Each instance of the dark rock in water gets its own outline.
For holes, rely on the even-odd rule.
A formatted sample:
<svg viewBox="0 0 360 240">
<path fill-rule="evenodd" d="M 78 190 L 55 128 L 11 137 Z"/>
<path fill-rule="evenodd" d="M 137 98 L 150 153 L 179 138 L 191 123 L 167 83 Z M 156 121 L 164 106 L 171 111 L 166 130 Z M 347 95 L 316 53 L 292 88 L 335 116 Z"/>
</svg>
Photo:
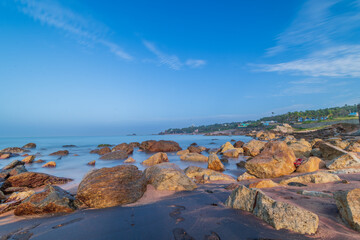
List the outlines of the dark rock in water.
<svg viewBox="0 0 360 240">
<path fill-rule="evenodd" d="M 166 141 L 162 140 L 158 141 L 153 140 L 149 140 L 141 143 L 140 148 L 141 149 L 145 151 L 152 152 L 170 152 L 179 151 L 183 149 L 179 146 L 179 144 L 173 141 Z"/>
<path fill-rule="evenodd" d="M 192 145 L 187 148 L 188 149 L 190 153 L 199 153 L 199 154 L 203 151 L 200 147 L 192 146 Z"/>
<path fill-rule="evenodd" d="M 195 143 L 191 143 L 190 146 L 197 146 L 197 143 L 193 142 Z"/>
<path fill-rule="evenodd" d="M 105 160 L 112 160 L 125 159 L 129 156 L 128 155 L 126 152 L 122 151 L 114 151 L 116 152 L 111 152 L 103 155 L 103 156 L 99 158 Z"/>
<path fill-rule="evenodd" d="M 10 148 L 6 148 L 0 151 L 2 153 L 9 153 L 13 154 L 18 153 L 29 152 L 29 150 L 26 150 L 22 148 L 16 147 L 8 147 Z"/>
<path fill-rule="evenodd" d="M 100 149 L 97 151 L 97 154 L 102 155 L 106 154 L 111 152 L 111 149 L 108 147 L 104 147 Z"/>
<path fill-rule="evenodd" d="M 241 168 L 245 168 L 246 161 L 241 161 L 238 163 L 236 163 L 237 167 Z"/>
<path fill-rule="evenodd" d="M 234 142 L 237 140 L 232 139 L 229 141 Z"/>
<path fill-rule="evenodd" d="M 213 145 L 217 143 L 214 142 L 210 142 L 209 144 Z"/>
<path fill-rule="evenodd" d="M 69 152 L 68 150 L 62 150 L 49 154 L 52 156 L 56 155 L 57 156 L 66 156 L 70 153 Z"/>
<path fill-rule="evenodd" d="M 100 147 L 98 148 L 103 147 L 110 147 L 114 145 L 108 144 L 100 144 L 96 147 Z"/>
<path fill-rule="evenodd" d="M 174 238 L 176 240 L 196 240 L 188 234 L 184 229 L 180 228 L 175 228 L 174 230 L 173 228 L 173 232 Z"/>
<path fill-rule="evenodd" d="M 66 148 L 70 148 L 77 147 L 76 145 L 63 145 L 62 147 Z"/>
<path fill-rule="evenodd" d="M 302 183 L 296 182 L 290 182 L 286 185 L 290 186 L 303 187 L 307 186 L 307 185 Z"/>
<path fill-rule="evenodd" d="M 74 205 L 75 199 L 70 193 L 57 186 L 47 185 L 43 191 L 32 195 L 26 199 L 19 205 L 15 209 L 14 214 L 18 216 L 25 215 L 41 214 L 50 213 L 68 213 L 72 212 L 78 208 Z"/>
<path fill-rule="evenodd" d="M 36 144 L 34 143 L 29 143 L 25 145 L 21 148 L 27 148 L 31 149 L 36 148 Z"/>
<path fill-rule="evenodd" d="M 94 166 L 95 166 L 96 162 L 95 160 L 88 162 L 87 165 Z"/>
<path fill-rule="evenodd" d="M 41 159 L 37 160 L 32 163 L 44 163 L 45 161 Z"/>
<path fill-rule="evenodd" d="M 1 169 L 4 170 L 13 169 L 15 167 L 20 165 L 24 165 L 25 163 L 21 161 L 17 160 L 15 160 L 13 161 Z"/>
<path fill-rule="evenodd" d="M 133 142 L 129 143 L 129 146 L 133 148 L 137 148 L 141 145 L 140 144 L 139 142 Z"/>
<path fill-rule="evenodd" d="M 244 142 L 242 141 L 238 141 L 234 143 L 234 147 L 237 148 L 242 148 L 244 144 Z"/>
<path fill-rule="evenodd" d="M 121 165 L 110 168 L 103 168 L 92 171 L 86 175 L 79 185 L 76 198 L 88 206 L 95 208 L 103 208 L 116 206 L 135 202 L 142 197 L 146 189 L 147 182 L 143 173 L 136 166 L 130 165 Z"/>
<path fill-rule="evenodd" d="M 93 154 L 98 154 L 98 153 L 100 149 L 93 149 L 95 150 L 91 150 L 90 153 Z"/>
<path fill-rule="evenodd" d="M 13 176 L 9 177 L 5 182 L 2 187 L 2 189 L 5 189 L 9 187 L 25 187 L 34 188 L 43 186 L 49 184 L 64 184 L 68 182 L 72 181 L 72 179 L 59 177 L 54 176 L 42 173 L 30 172 L 24 172 Z"/>
<path fill-rule="evenodd" d="M 126 143 L 122 143 L 118 145 L 117 145 L 114 147 L 113 147 L 111 151 L 123 151 L 127 153 L 128 154 L 132 154 L 133 152 L 133 147 Z"/>
<path fill-rule="evenodd" d="M 222 163 L 228 163 L 229 161 L 227 157 L 223 156 L 222 156 L 220 160 Z"/>
</svg>

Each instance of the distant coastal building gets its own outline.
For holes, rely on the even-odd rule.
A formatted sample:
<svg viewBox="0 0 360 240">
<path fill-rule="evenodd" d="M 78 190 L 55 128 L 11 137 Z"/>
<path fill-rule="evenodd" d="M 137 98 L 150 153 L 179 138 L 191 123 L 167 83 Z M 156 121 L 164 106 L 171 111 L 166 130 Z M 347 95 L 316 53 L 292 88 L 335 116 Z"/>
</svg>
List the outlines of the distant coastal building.
<svg viewBox="0 0 360 240">
<path fill-rule="evenodd" d="M 354 116 L 358 117 L 359 115 L 359 113 L 357 112 L 351 112 L 353 113 L 349 113 L 348 116 Z"/>
</svg>

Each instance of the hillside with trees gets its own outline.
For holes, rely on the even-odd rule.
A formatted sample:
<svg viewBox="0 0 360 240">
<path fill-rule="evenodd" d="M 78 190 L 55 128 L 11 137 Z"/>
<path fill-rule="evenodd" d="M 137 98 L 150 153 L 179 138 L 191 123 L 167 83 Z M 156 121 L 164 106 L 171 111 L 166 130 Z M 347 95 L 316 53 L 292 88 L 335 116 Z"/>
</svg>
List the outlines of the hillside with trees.
<svg viewBox="0 0 360 240">
<path fill-rule="evenodd" d="M 255 121 L 251 120 L 250 121 L 226 123 L 197 126 L 192 126 L 184 128 L 172 128 L 165 131 L 159 134 L 180 134 L 203 133 L 208 133 L 216 131 L 222 131 L 239 128 L 248 127 L 256 127 L 261 126 L 267 122 L 288 123 L 292 124 L 294 123 L 310 121 L 317 121 L 317 122 L 334 120 L 338 118 L 348 118 L 350 113 L 353 113 L 357 111 L 356 105 L 346 105 L 342 107 L 337 107 L 314 110 L 299 111 L 291 112 L 284 114 L 265 117 Z"/>
</svg>

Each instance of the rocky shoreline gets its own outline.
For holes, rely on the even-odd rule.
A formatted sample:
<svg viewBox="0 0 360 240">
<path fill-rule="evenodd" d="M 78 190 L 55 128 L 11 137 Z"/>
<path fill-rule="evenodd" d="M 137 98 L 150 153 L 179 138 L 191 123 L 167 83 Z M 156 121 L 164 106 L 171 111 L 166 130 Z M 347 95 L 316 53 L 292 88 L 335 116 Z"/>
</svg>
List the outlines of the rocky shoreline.
<svg viewBox="0 0 360 240">
<path fill-rule="evenodd" d="M 35 161 L 35 156 L 27 154 L 27 149 L 37 148 L 35 143 L 29 143 L 22 147 L 10 147 L 0 151 L 0 159 L 6 159 L 23 154 L 23 161 L 15 160 L 0 170 L 0 191 L 0 212 L 4 218 L 0 225 L 0 232 L 4 239 L 26 238 L 46 239 L 57 234 L 69 239 L 84 237 L 91 239 L 103 239 L 120 236 L 138 239 L 146 239 L 141 235 L 150 230 L 152 238 L 183 239 L 244 239 L 269 238 L 284 239 L 290 237 L 294 239 L 360 239 L 360 212 L 358 207 L 360 203 L 360 137 L 351 133 L 358 131 L 357 126 L 339 124 L 318 131 L 299 133 L 293 132 L 291 127 L 285 125 L 271 131 L 262 130 L 246 133 L 254 139 L 248 142 L 226 142 L 216 148 L 206 148 L 193 143 L 184 150 L 175 141 L 151 140 L 142 142 L 122 143 L 115 146 L 101 145 L 90 152 L 99 155 L 99 161 L 116 160 L 123 164 L 109 168 L 94 169 L 87 174 L 71 193 L 62 188 L 60 184 L 69 183 L 72 179 L 29 171 L 27 167 Z M 238 163 L 239 168 L 244 168 L 245 172 L 235 179 L 224 173 L 226 160 L 240 157 L 246 156 L 247 161 Z M 132 156 L 134 150 L 150 153 L 151 157 L 141 162 L 146 168 L 143 172 L 131 163 L 137 162 Z M 180 160 L 195 164 L 183 169 L 169 161 L 167 153 L 176 152 Z M 122 220 L 119 225 L 123 232 L 109 229 L 107 225 L 114 227 L 113 220 L 118 217 Z M 150 222 L 140 224 L 134 217 L 128 216 L 130 210 L 136 213 L 137 218 L 142 217 Z M 91 221 L 91 215 L 97 221 L 101 221 L 96 229 L 87 232 L 86 228 L 96 223 Z M 60 150 L 49 155 L 62 157 L 69 154 L 68 150 Z M 197 162 L 207 163 L 207 168 L 196 166 Z M 240 237 L 239 228 L 243 231 L 247 238 Z M 49 162 L 44 167 L 57 167 Z M 79 229 L 77 233 L 66 231 Z M 151 224 L 152 217 L 158 220 Z M 167 216 L 163 216 L 166 211 L 170 211 Z M 160 229 L 162 223 L 166 228 Z M 86 217 L 79 217 L 82 213 Z M 105 235 L 101 236 L 103 230 Z"/>
</svg>

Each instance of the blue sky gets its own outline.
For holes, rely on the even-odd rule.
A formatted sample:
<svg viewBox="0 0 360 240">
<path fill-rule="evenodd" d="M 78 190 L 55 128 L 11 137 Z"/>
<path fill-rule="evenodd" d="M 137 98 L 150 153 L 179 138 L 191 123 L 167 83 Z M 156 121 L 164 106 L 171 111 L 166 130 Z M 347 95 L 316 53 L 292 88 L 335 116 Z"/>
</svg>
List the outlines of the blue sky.
<svg viewBox="0 0 360 240">
<path fill-rule="evenodd" d="M 128 134 L 134 132 L 139 134 L 156 133 L 167 128 L 254 119 L 274 113 L 279 114 L 297 110 L 313 109 L 360 103 L 360 0 L 320 0 L 302 1 L 298 0 L 206 1 L 160 1 L 30 0 L 0 0 L 0 113 L 0 136 L 112 135 Z"/>
</svg>

